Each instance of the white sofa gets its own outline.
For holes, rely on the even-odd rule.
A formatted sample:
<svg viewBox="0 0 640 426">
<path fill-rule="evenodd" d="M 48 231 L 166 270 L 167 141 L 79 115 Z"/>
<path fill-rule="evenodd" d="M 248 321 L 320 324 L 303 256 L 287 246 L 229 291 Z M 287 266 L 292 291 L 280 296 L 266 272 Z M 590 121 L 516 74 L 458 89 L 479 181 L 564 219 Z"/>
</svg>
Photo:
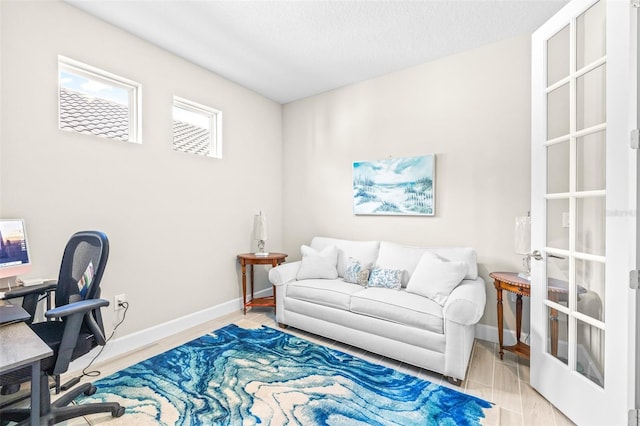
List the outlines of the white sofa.
<svg viewBox="0 0 640 426">
<path fill-rule="evenodd" d="M 384 241 L 355 241 L 315 236 L 309 246 L 302 249 L 311 254 L 300 261 L 285 263 L 269 271 L 269 279 L 276 289 L 276 318 L 281 327 L 290 326 L 361 348 L 365 350 L 443 374 L 450 382 L 458 384 L 465 378 L 475 334 L 475 325 L 483 315 L 486 299 L 484 280 L 478 276 L 475 250 L 468 248 L 425 248 L 404 246 Z M 344 281 L 345 274 L 352 280 L 355 260 L 363 270 L 368 267 L 402 271 L 400 289 L 365 286 Z M 433 298 L 433 286 L 441 293 L 437 283 L 429 282 L 435 268 L 426 263 L 436 258 L 446 268 L 453 267 L 452 263 L 467 265 L 462 279 L 449 294 L 439 294 Z M 324 263 L 333 263 L 337 276 L 330 274 L 323 278 L 314 278 L 314 268 L 309 269 L 310 260 L 315 261 L 325 253 Z M 380 276 L 379 271 L 370 273 L 372 278 Z M 443 282 L 452 277 L 444 274 Z M 425 288 L 430 298 L 418 293 L 424 293 Z M 330 257 L 335 250 L 337 257 Z"/>
</svg>

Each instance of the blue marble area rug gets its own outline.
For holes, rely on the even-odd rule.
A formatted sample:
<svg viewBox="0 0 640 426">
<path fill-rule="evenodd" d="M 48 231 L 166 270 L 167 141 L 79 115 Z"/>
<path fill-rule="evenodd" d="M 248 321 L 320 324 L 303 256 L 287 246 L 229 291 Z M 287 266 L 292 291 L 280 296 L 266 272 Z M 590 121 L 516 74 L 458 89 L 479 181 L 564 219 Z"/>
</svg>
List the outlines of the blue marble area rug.
<svg viewBox="0 0 640 426">
<path fill-rule="evenodd" d="M 246 329 L 232 324 L 173 349 L 132 366 L 95 382 L 98 392 L 91 396 L 78 398 L 78 402 L 117 401 L 127 408 L 123 417 L 117 419 L 101 418 L 111 425 L 321 425 L 478 425 L 485 416 L 484 410 L 493 406 L 483 400 L 305 340 L 269 327 Z"/>
</svg>

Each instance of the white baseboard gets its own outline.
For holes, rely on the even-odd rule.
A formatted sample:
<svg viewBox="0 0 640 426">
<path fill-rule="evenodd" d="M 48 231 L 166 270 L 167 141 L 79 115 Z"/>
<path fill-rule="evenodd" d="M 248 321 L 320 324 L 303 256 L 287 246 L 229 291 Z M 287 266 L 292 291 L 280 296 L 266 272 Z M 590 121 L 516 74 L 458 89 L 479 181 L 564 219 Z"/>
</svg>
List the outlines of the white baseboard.
<svg viewBox="0 0 640 426">
<path fill-rule="evenodd" d="M 141 349 L 163 339 L 196 326 L 242 309 L 242 300 L 238 298 L 232 300 L 158 325 L 109 341 L 96 362 L 105 362 L 133 351 Z M 88 364 L 101 348 L 97 347 L 87 354 L 73 361 L 70 365 L 68 370 L 72 375 L 79 374 Z M 255 297 L 264 297 L 272 294 L 272 288 L 255 292 Z"/>
<path fill-rule="evenodd" d="M 483 324 L 476 324 L 475 331 L 475 337 L 478 339 L 496 343 L 498 342 L 498 330 L 496 326 L 494 326 Z M 516 335 L 515 331 L 505 329 L 503 335 L 504 340 L 504 344 L 508 346 L 516 343 Z M 528 337 L 528 333 L 521 333 L 521 340 L 527 343 Z"/>
</svg>

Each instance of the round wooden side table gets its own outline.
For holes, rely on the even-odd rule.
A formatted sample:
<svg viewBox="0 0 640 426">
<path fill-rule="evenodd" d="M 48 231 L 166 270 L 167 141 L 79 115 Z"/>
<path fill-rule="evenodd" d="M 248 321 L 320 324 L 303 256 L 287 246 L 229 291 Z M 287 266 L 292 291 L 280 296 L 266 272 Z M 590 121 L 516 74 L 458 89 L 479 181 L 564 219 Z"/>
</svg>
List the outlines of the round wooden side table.
<svg viewBox="0 0 640 426">
<path fill-rule="evenodd" d="M 283 263 L 288 255 L 283 253 L 270 253 L 266 255 L 258 255 L 254 253 L 244 253 L 237 256 L 241 266 L 242 276 L 243 306 L 244 314 L 246 315 L 247 308 L 255 306 L 270 307 L 276 307 L 276 289 L 273 285 L 273 296 L 254 298 L 254 265 L 271 265 L 275 267 Z M 251 298 L 248 302 L 247 300 L 246 265 L 250 265 L 250 276 Z"/>
<path fill-rule="evenodd" d="M 494 283 L 497 293 L 497 322 L 500 351 L 499 349 L 500 358 L 503 360 L 504 350 L 510 351 L 528 359 L 530 358 L 530 346 L 520 340 L 522 321 L 522 296 L 530 297 L 530 281 L 520 277 L 517 273 L 511 272 L 493 272 L 488 275 L 494 279 Z M 516 294 L 516 344 L 511 346 L 503 346 L 503 290 Z"/>
</svg>

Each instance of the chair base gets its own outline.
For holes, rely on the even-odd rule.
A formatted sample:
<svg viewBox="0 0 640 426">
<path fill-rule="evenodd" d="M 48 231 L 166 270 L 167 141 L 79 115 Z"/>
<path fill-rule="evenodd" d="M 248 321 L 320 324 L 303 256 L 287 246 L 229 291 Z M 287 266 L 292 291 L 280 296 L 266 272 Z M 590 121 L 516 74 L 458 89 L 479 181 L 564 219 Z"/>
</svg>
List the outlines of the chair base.
<svg viewBox="0 0 640 426">
<path fill-rule="evenodd" d="M 51 425 L 74 418 L 92 414 L 110 412 L 113 417 L 120 417 L 125 413 L 125 408 L 118 403 L 102 403 L 82 404 L 74 406 L 68 406 L 79 394 L 91 395 L 96 392 L 96 387 L 90 383 L 83 384 L 72 389 L 51 404 L 50 393 L 48 386 L 48 377 L 44 372 L 41 376 L 41 404 L 40 425 Z M 19 425 L 27 425 L 30 421 L 30 408 L 22 409 L 6 409 L 0 411 L 0 423 L 4 425 L 9 422 L 18 422 Z"/>
</svg>

